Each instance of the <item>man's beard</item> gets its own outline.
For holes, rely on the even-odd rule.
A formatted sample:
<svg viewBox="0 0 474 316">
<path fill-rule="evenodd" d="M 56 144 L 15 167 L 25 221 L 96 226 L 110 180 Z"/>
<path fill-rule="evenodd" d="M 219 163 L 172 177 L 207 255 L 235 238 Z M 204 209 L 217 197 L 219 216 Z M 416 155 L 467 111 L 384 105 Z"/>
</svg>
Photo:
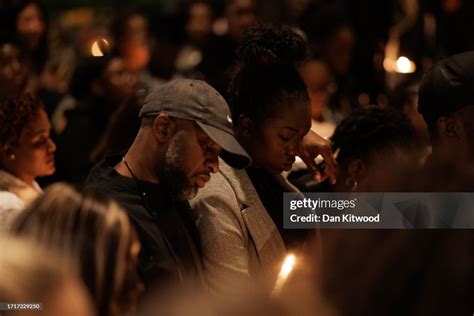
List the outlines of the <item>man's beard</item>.
<svg viewBox="0 0 474 316">
<path fill-rule="evenodd" d="M 197 189 L 191 183 L 184 169 L 182 168 L 183 164 L 183 157 L 179 142 L 176 138 L 173 138 L 166 151 L 163 163 L 158 167 L 158 179 L 163 186 L 176 200 L 187 200 L 193 198 L 197 193 Z"/>
</svg>

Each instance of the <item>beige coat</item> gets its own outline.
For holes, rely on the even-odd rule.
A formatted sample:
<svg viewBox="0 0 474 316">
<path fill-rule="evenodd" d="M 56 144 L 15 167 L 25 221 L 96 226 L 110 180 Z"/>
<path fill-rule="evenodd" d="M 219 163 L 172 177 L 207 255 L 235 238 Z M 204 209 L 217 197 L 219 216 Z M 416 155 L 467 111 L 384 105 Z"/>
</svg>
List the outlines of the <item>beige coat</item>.
<svg viewBox="0 0 474 316">
<path fill-rule="evenodd" d="M 211 179 L 191 202 L 198 219 L 198 229 L 202 243 L 204 272 L 211 290 L 224 290 L 236 282 L 263 277 L 274 279 L 281 265 L 285 255 L 285 246 L 278 230 L 259 198 L 254 186 L 244 170 L 236 170 L 220 160 L 220 172 L 212 175 Z M 289 191 L 294 189 L 288 186 Z M 282 179 L 283 183 L 289 184 Z"/>
</svg>

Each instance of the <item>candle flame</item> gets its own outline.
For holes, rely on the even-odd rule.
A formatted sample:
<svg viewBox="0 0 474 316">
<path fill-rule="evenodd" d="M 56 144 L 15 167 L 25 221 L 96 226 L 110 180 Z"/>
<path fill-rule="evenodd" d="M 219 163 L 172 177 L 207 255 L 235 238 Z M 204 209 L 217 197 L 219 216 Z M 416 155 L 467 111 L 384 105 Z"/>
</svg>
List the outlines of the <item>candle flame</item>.
<svg viewBox="0 0 474 316">
<path fill-rule="evenodd" d="M 400 57 L 399 57 L 396 63 L 396 67 L 395 71 L 399 72 L 400 73 L 413 73 L 416 69 L 416 67 L 414 63 L 406 57 L 402 56 Z"/>
<path fill-rule="evenodd" d="M 295 256 L 293 255 L 288 255 L 285 259 L 285 260 L 281 268 L 279 275 L 279 277 L 286 278 L 288 277 L 292 270 L 295 262 Z"/>
<path fill-rule="evenodd" d="M 385 58 L 383 63 L 384 69 L 388 72 L 394 72 L 398 73 L 407 74 L 415 72 L 416 68 L 416 67 L 415 63 L 406 57 L 405 56 L 401 56 L 397 59 Z"/>
<path fill-rule="evenodd" d="M 280 292 L 286 280 L 293 269 L 295 264 L 296 258 L 293 254 L 288 254 L 290 255 L 287 255 L 282 265 L 279 275 L 272 292 L 274 295 Z"/>
<path fill-rule="evenodd" d="M 104 53 L 101 48 L 101 45 L 107 47 L 109 46 L 109 44 L 107 40 L 103 38 L 102 39 L 94 41 L 91 48 L 91 52 L 92 56 L 96 57 L 100 57 L 104 56 Z"/>
</svg>

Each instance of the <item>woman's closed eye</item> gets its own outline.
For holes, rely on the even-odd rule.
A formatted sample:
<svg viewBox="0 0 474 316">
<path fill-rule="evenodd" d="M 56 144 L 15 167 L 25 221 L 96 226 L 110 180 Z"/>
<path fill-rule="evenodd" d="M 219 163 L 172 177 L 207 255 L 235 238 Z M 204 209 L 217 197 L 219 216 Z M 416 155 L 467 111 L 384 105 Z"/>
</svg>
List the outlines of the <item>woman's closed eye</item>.
<svg viewBox="0 0 474 316">
<path fill-rule="evenodd" d="M 288 142 L 292 140 L 297 134 L 293 132 L 286 132 L 279 134 L 280 139 L 285 142 Z"/>
<path fill-rule="evenodd" d="M 39 147 L 43 146 L 48 142 L 49 138 L 48 136 L 40 136 L 40 137 L 34 140 L 32 144 L 35 147 Z"/>
</svg>

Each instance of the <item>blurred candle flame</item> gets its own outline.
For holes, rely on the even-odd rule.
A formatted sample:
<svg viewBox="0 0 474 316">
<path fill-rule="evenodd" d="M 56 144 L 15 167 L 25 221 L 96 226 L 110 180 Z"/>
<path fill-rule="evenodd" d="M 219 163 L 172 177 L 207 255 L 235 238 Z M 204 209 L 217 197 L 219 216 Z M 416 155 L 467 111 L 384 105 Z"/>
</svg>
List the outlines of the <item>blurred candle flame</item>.
<svg viewBox="0 0 474 316">
<path fill-rule="evenodd" d="M 92 56 L 96 57 L 100 57 L 104 56 L 103 48 L 100 47 L 108 47 L 109 45 L 108 41 L 106 39 L 102 38 L 102 39 L 94 41 L 91 48 L 91 52 Z"/>
<path fill-rule="evenodd" d="M 295 264 L 296 258 L 293 254 L 288 254 L 290 255 L 287 255 L 282 265 L 276 282 L 272 292 L 273 295 L 278 294 L 281 290 L 290 273 L 291 273 Z"/>
<path fill-rule="evenodd" d="M 383 67 L 387 73 L 396 73 L 407 74 L 415 72 L 416 66 L 414 62 L 404 56 L 400 56 L 400 34 L 396 35 L 391 35 L 385 47 L 385 56 L 383 62 Z"/>
<path fill-rule="evenodd" d="M 384 69 L 388 72 L 394 72 L 398 73 L 407 74 L 415 72 L 416 68 L 416 67 L 415 63 L 406 57 L 404 56 L 400 56 L 399 58 L 395 60 L 396 59 L 385 58 L 384 62 L 383 63 Z"/>
<path fill-rule="evenodd" d="M 395 71 L 401 73 L 413 73 L 416 69 L 416 67 L 414 63 L 406 57 L 402 56 L 398 58 L 396 63 L 396 67 Z"/>
</svg>

